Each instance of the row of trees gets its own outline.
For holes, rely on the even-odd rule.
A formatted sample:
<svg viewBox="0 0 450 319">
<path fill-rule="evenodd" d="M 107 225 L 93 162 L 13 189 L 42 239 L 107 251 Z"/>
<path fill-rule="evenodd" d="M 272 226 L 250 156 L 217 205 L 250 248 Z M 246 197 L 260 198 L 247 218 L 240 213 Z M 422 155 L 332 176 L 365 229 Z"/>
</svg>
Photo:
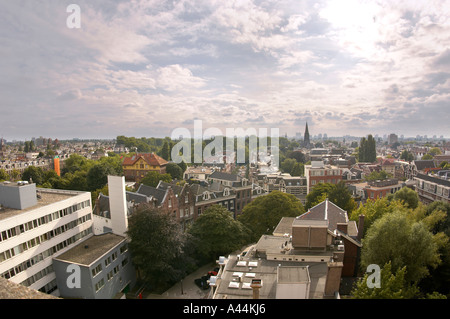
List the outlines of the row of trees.
<svg viewBox="0 0 450 319">
<path fill-rule="evenodd" d="M 367 138 L 363 137 L 360 142 L 360 145 L 358 151 L 358 161 L 361 162 L 371 162 L 371 163 L 376 161 L 376 144 L 375 140 L 371 134 L 369 134 Z"/>
</svg>

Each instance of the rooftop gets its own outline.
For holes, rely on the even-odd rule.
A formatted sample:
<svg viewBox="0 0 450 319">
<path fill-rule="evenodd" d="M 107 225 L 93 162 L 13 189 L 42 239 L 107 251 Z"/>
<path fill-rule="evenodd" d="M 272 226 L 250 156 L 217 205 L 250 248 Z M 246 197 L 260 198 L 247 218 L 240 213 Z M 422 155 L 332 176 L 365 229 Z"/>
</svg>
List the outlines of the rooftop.
<svg viewBox="0 0 450 319">
<path fill-rule="evenodd" d="M 106 234 L 92 236 L 64 253 L 54 258 L 54 259 L 71 263 L 75 263 L 88 266 L 95 262 L 98 259 L 125 240 L 123 236 L 116 235 L 112 233 L 104 233 Z"/>
<path fill-rule="evenodd" d="M 40 195 L 37 198 L 37 204 L 33 206 L 23 209 L 15 209 L 4 207 L 0 209 L 0 221 L 20 214 L 40 208 L 49 205 L 59 202 L 77 195 L 83 194 L 86 192 L 58 190 L 38 188 L 36 191 L 37 195 Z"/>
<path fill-rule="evenodd" d="M 38 291 L 13 282 L 4 278 L 0 277 L 0 299 L 4 300 L 5 299 L 58 299 L 60 298 L 47 294 Z"/>
<path fill-rule="evenodd" d="M 258 279 L 262 280 L 262 286 L 260 290 L 260 299 L 276 299 L 277 285 L 279 279 L 284 283 L 295 283 L 302 282 L 307 279 L 307 273 L 309 273 L 310 281 L 309 299 L 319 299 L 323 298 L 328 267 L 326 262 L 322 262 L 311 264 L 296 262 L 277 261 L 267 260 L 263 258 L 245 258 L 238 261 L 237 256 L 229 256 L 224 272 L 221 276 L 219 285 L 215 294 L 215 299 L 253 299 L 253 291 L 250 285 L 252 279 Z M 278 270 L 280 270 L 281 277 L 278 279 Z M 307 267 L 307 272 L 304 271 Z"/>
</svg>

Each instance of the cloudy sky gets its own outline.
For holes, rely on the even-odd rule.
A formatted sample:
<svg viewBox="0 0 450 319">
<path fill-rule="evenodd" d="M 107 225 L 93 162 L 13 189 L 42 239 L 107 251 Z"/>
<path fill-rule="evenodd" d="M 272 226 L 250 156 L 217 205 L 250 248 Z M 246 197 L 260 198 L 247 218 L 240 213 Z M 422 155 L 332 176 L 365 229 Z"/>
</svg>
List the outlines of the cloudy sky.
<svg viewBox="0 0 450 319">
<path fill-rule="evenodd" d="M 71 0 L 0 0 L 0 135 L 9 140 L 43 136 L 55 138 L 113 138 L 119 135 L 142 137 L 170 136 L 173 129 L 183 127 L 192 130 L 194 120 L 202 120 L 203 128 L 216 127 L 225 132 L 225 128 L 279 128 L 281 134 L 303 133 L 307 121 L 312 135 L 327 133 L 331 136 L 398 133 L 407 136 L 425 135 L 450 136 L 450 1 L 428 1 L 286 0 L 242 1 L 188 0 L 180 1 L 146 0 L 124 1 L 100 0 L 91 1 Z M 66 9 L 73 2 L 80 7 L 81 28 L 68 28 L 67 21 L 72 15 Z"/>
</svg>

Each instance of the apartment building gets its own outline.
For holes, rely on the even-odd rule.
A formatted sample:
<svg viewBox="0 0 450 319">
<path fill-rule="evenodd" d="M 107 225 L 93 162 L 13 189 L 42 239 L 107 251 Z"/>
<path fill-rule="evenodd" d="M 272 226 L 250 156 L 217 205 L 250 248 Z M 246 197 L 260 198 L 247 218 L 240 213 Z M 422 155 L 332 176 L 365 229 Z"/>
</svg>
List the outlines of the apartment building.
<svg viewBox="0 0 450 319">
<path fill-rule="evenodd" d="M 55 296 L 59 296 L 59 291 L 53 266 L 53 257 L 60 255 L 92 235 L 92 217 L 91 196 L 89 192 L 68 191 L 45 189 L 37 189 L 35 184 L 29 184 L 25 182 L 14 183 L 4 182 L 0 187 L 0 276 L 18 284 Z"/>
<path fill-rule="evenodd" d="M 427 204 L 436 201 L 441 201 L 445 202 L 450 203 L 450 180 L 444 177 L 448 175 L 429 175 L 418 173 L 413 179 L 415 183 L 415 189 L 418 194 L 421 201 Z"/>
<path fill-rule="evenodd" d="M 320 183 L 325 183 L 338 184 L 343 178 L 343 169 L 336 166 L 330 165 L 326 165 L 321 161 L 312 161 L 310 165 L 305 165 L 305 174 L 307 181 L 307 193 L 309 193 L 314 186 Z"/>
</svg>

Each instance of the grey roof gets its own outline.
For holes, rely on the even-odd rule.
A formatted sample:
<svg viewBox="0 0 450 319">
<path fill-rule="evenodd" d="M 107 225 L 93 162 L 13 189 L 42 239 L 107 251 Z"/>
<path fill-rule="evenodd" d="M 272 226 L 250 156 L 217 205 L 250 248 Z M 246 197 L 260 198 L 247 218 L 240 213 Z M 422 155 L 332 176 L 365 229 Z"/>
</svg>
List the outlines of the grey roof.
<svg viewBox="0 0 450 319">
<path fill-rule="evenodd" d="M 414 163 L 418 171 L 419 170 L 423 170 L 427 168 L 435 168 L 436 166 L 434 160 L 415 160 Z"/>
<path fill-rule="evenodd" d="M 152 197 L 156 199 L 157 199 L 158 203 L 159 204 L 163 203 L 167 190 L 158 189 L 154 187 L 149 186 L 142 184 L 141 184 L 136 192 L 136 193 L 145 195 L 148 197 Z"/>
<path fill-rule="evenodd" d="M 424 180 L 430 182 L 445 186 L 450 187 L 450 181 L 437 177 L 418 173 L 415 178 Z"/>
<path fill-rule="evenodd" d="M 67 262 L 75 263 L 88 266 L 95 262 L 102 257 L 112 249 L 117 246 L 121 243 L 125 241 L 125 237 L 121 236 L 111 233 L 104 233 L 106 234 L 92 236 L 76 245 L 76 246 L 70 249 L 62 254 L 58 256 L 54 257 L 54 259 Z"/>
<path fill-rule="evenodd" d="M 334 231 L 337 227 L 337 223 L 348 223 L 348 219 L 347 212 L 343 210 L 333 203 L 327 199 L 326 200 L 308 210 L 309 211 L 297 217 L 296 219 L 305 220 L 328 220 L 328 229 Z"/>
<path fill-rule="evenodd" d="M 209 178 L 214 179 L 224 180 L 231 181 L 239 181 L 239 179 L 238 175 L 225 173 L 218 171 L 214 171 L 209 177 Z"/>
<path fill-rule="evenodd" d="M 163 190 L 167 190 L 169 187 L 173 190 L 174 194 L 180 195 L 183 189 L 183 186 L 180 186 L 172 183 L 168 183 L 166 182 L 160 181 L 156 188 L 159 189 Z"/>
</svg>

